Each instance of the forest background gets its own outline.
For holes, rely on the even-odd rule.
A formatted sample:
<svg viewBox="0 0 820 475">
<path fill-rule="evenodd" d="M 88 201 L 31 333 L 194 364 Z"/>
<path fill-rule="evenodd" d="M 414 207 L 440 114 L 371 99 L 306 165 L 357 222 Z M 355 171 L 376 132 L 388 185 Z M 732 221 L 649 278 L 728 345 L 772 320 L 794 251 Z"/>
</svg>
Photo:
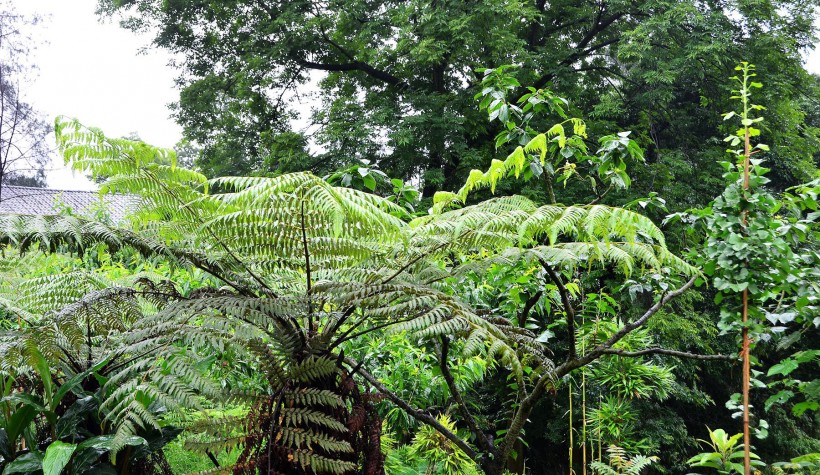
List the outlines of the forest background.
<svg viewBox="0 0 820 475">
<path fill-rule="evenodd" d="M 178 60 L 180 96 L 172 111 L 184 134 L 179 160 L 210 178 L 230 176 L 273 177 L 306 170 L 337 184 L 379 194 L 425 215 L 436 193 L 460 189 L 474 169 L 484 170 L 532 138 L 526 130 L 546 131 L 561 117 L 553 108 L 532 117 L 514 107 L 530 87 L 550 90 L 567 116 L 583 118 L 591 142 L 614 131 L 631 131 L 629 138 L 644 150 L 642 159 L 629 162 L 628 174 L 583 174 L 575 171 L 566 155 L 528 165 L 524 180 L 507 180 L 473 194 L 471 204 L 496 195 L 522 195 L 538 203 L 595 203 L 636 208 L 660 224 L 669 215 L 706 206 L 725 189 L 724 170 L 716 164 L 726 158 L 724 137 L 737 129 L 721 115 L 733 109 L 731 78 L 739 61 L 754 63 L 765 85 L 754 100 L 765 108 L 760 131 L 767 144 L 768 190 L 776 194 L 817 179 L 820 162 L 820 78 L 806 71 L 802 55 L 815 44 L 818 2 L 766 1 L 600 1 L 596 2 L 486 1 L 173 2 L 101 0 L 99 14 L 117 19 L 127 28 L 155 35 L 154 46 L 171 51 Z M 739 425 L 724 405 L 737 390 L 738 368 L 726 362 L 652 357 L 667 370 L 664 387 L 630 401 L 631 432 L 611 440 L 636 451 L 661 455 L 669 473 L 681 473 L 699 438 L 706 438 L 705 426 L 728 428 Z M 720 310 L 712 287 L 703 287 L 652 328 L 665 348 L 702 354 L 736 354 L 735 341 L 715 327 Z M 758 455 L 772 461 L 820 451 L 815 401 L 797 414 L 789 404 L 769 407 L 767 443 L 756 446 Z M 541 402 L 533 412 L 525 436 L 529 465 L 550 474 L 566 467 L 554 454 L 567 452 L 566 397 Z M 491 276 L 505 298 L 484 302 L 490 306 L 533 307 L 537 289 L 513 276 Z M 690 225 L 671 222 L 664 229 L 670 251 L 685 256 L 704 238 L 688 232 Z M 800 329 L 798 347 L 773 347 L 760 357 L 774 363 L 817 338 L 815 325 Z M 488 380 L 472 403 L 498 405 L 498 381 Z M 301 100 L 307 94 L 316 103 L 307 132 L 293 127 L 295 116 L 306 116 Z M 634 292 L 609 296 L 612 307 L 645 307 Z M 755 406 L 762 408 L 777 389 L 760 389 Z M 612 276 L 603 271 L 590 277 L 603 290 Z M 809 381 L 817 368 L 805 370 Z"/>
</svg>

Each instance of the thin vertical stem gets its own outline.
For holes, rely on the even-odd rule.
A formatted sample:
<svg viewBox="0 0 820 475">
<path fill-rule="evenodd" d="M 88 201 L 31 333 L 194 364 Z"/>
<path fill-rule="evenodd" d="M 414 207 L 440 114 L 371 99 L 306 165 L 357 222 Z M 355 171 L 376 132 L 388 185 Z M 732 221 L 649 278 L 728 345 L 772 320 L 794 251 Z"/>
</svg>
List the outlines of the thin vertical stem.
<svg viewBox="0 0 820 475">
<path fill-rule="evenodd" d="M 590 457 L 593 462 L 596 460 L 596 455 L 594 439 L 590 444 Z"/>
<path fill-rule="evenodd" d="M 602 460 L 602 441 L 601 430 L 602 418 L 599 410 L 598 419 L 597 433 L 598 441 L 598 449 L 599 463 L 603 463 Z M 602 404 L 602 396 L 599 395 L 599 409 Z"/>
<path fill-rule="evenodd" d="M 748 291 L 744 290 L 742 295 L 743 303 L 743 311 L 742 316 L 744 326 L 742 332 L 743 348 L 742 346 L 743 366 L 742 397 L 743 411 L 744 461 L 744 469 L 745 475 L 751 475 L 750 430 L 749 412 L 750 404 L 749 400 L 750 386 L 750 341 L 746 324 L 748 320 Z"/>
<path fill-rule="evenodd" d="M 586 475 L 587 457 L 587 444 L 586 427 L 587 423 L 586 418 L 586 397 L 585 374 L 585 367 L 581 367 L 581 371 L 582 381 L 581 385 L 582 397 L 582 464 L 583 462 L 582 470 L 582 474 Z M 585 341 L 582 337 L 581 342 L 581 355 L 585 355 Z M 582 316 L 581 328 L 584 328 L 585 320 L 583 314 Z"/>
<path fill-rule="evenodd" d="M 751 443 L 749 414 L 750 406 L 749 402 L 750 382 L 750 341 L 748 331 L 748 315 L 749 311 L 748 294 L 748 289 L 744 289 L 742 295 L 742 346 L 743 368 L 742 391 L 743 417 L 744 459 L 744 475 L 751 475 L 751 458 L 750 447 Z M 750 158 L 751 154 L 749 126 L 744 124 L 744 150 L 743 173 L 743 191 L 748 191 L 750 184 Z M 742 98 L 743 102 L 743 120 L 747 119 L 749 114 L 748 98 L 750 93 L 748 88 L 749 74 L 749 66 L 744 66 Z M 744 210 L 742 216 L 742 222 L 744 229 L 747 225 L 748 211 Z"/>
<path fill-rule="evenodd" d="M 572 393 L 572 384 L 571 378 L 568 385 L 569 403 L 569 475 L 574 475 L 573 464 L 573 444 L 574 446 L 573 434 Z"/>
</svg>

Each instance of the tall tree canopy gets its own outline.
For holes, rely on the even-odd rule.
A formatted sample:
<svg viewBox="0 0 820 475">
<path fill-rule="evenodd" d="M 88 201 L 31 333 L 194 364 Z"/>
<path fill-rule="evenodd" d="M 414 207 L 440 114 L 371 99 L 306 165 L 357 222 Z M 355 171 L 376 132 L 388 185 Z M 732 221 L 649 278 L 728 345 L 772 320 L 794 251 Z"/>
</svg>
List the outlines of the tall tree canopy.
<svg viewBox="0 0 820 475">
<path fill-rule="evenodd" d="M 817 162 L 807 144 L 816 143 L 816 130 L 802 126 L 801 103 L 812 83 L 802 65 L 801 52 L 813 45 L 818 1 L 674 0 L 429 0 L 227 1 L 183 0 L 99 0 L 100 13 L 120 15 L 126 28 L 155 32 L 155 45 L 179 54 L 181 96 L 174 112 L 187 137 L 204 147 L 199 165 L 209 175 L 333 168 L 364 157 L 394 176 L 422 177 L 425 193 L 459 186 L 469 169 L 486 166 L 493 154 L 495 130 L 474 106 L 473 97 L 479 90 L 479 68 L 511 64 L 521 66 L 520 84 L 547 87 L 572 100 L 582 114 L 595 120 L 590 130 L 617 127 L 634 130 L 650 154 L 650 166 L 639 190 L 659 188 L 678 176 L 709 186 L 711 182 L 697 175 L 702 161 L 711 164 L 716 157 L 700 153 L 717 134 L 718 113 L 726 108 L 725 79 L 739 57 L 755 63 L 770 83 L 764 104 L 769 107 L 773 130 L 784 130 L 771 142 L 782 146 L 775 177 L 785 184 L 804 179 Z M 308 160 L 305 155 L 305 141 L 278 134 L 290 131 L 290 119 L 307 106 L 295 98 L 314 93 L 322 103 L 312 115 L 314 139 L 323 153 Z M 692 195 L 688 184 L 679 196 Z"/>
</svg>

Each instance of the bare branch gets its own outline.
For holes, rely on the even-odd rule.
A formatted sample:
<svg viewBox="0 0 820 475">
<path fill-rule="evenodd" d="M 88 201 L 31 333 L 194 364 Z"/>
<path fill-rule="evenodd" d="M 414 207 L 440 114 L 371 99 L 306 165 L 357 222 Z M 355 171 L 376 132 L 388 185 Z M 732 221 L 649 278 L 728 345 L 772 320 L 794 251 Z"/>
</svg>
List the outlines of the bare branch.
<svg viewBox="0 0 820 475">
<path fill-rule="evenodd" d="M 369 76 L 389 84 L 397 86 L 402 88 L 408 86 L 400 79 L 385 71 L 379 70 L 368 64 L 361 61 L 356 61 L 345 63 L 322 63 L 310 61 L 302 59 L 295 59 L 296 63 L 301 66 L 310 69 L 335 72 L 356 71 L 360 71 L 365 73 Z"/>
<path fill-rule="evenodd" d="M 664 294 L 659 301 L 651 307 L 639 318 L 633 322 L 626 325 L 614 334 L 605 342 L 593 349 L 586 355 L 578 360 L 584 360 L 591 357 L 590 361 L 603 354 L 603 351 L 610 348 L 627 335 L 636 329 L 642 326 L 663 307 L 666 303 L 682 294 L 694 284 L 696 277 L 693 277 L 679 288 L 674 291 Z"/>
<path fill-rule="evenodd" d="M 518 316 L 518 323 L 521 328 L 525 327 L 528 318 L 530 313 L 540 300 L 543 295 L 543 290 L 539 290 L 532 296 L 527 300 L 522 310 Z"/>
<path fill-rule="evenodd" d="M 356 361 L 346 356 L 344 361 L 353 368 L 358 368 L 358 373 L 382 394 L 412 417 L 417 420 L 431 426 L 457 446 L 474 461 L 478 462 L 478 455 L 474 449 L 469 444 L 440 423 L 437 419 L 428 413 L 419 409 L 415 408 L 391 391 L 376 378 L 359 365 Z"/>
<path fill-rule="evenodd" d="M 442 344 L 439 363 L 442 373 L 453 399 L 456 403 L 467 425 L 475 436 L 479 447 L 487 454 L 491 454 L 495 453 L 495 448 L 493 444 L 483 431 L 479 427 L 476 421 L 472 415 L 455 383 L 454 378 L 448 364 L 449 350 L 449 340 L 445 335 L 441 339 Z"/>
<path fill-rule="evenodd" d="M 597 197 L 589 203 L 588 202 L 587 206 L 590 206 L 598 204 L 613 188 L 613 185 L 611 183 L 604 192 L 598 195 L 596 190 Z"/>
<path fill-rule="evenodd" d="M 705 355 L 681 351 L 662 348 L 649 348 L 637 351 L 627 351 L 619 349 L 611 349 L 603 350 L 602 354 L 614 355 L 628 357 L 638 357 L 646 355 L 659 354 L 691 359 L 702 360 L 738 361 L 738 356 L 715 354 Z"/>
<path fill-rule="evenodd" d="M 569 348 L 567 360 L 574 360 L 577 354 L 576 349 L 575 320 L 575 310 L 572 305 L 569 292 L 560 277 L 556 272 L 546 261 L 540 260 L 543 267 L 546 271 L 550 279 L 558 288 L 561 299 L 566 313 L 567 325 L 567 329 L 569 336 Z"/>
<path fill-rule="evenodd" d="M 546 389 L 547 384 L 554 380 L 552 374 L 548 373 L 541 376 L 528 396 L 522 400 L 514 414 L 507 432 L 503 440 L 500 451 L 500 460 L 507 460 L 521 431 L 536 403 L 541 397 Z"/>
<path fill-rule="evenodd" d="M 603 41 L 592 46 L 588 46 L 596 36 L 605 31 L 608 27 L 627 14 L 625 11 L 612 15 L 602 21 L 596 21 L 595 24 L 579 42 L 575 47 L 576 51 L 558 63 L 561 66 L 567 66 L 584 57 L 608 45 L 618 42 L 621 38 L 617 37 Z M 536 80 L 533 85 L 537 89 L 543 88 L 555 75 L 555 72 L 550 72 L 543 75 Z"/>
</svg>

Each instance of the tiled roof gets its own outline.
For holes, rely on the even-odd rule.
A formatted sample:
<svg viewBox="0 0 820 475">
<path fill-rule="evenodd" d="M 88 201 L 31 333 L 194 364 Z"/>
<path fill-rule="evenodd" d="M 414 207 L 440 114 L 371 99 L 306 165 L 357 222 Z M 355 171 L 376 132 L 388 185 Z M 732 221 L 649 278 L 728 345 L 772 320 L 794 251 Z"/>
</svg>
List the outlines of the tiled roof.
<svg viewBox="0 0 820 475">
<path fill-rule="evenodd" d="M 60 190 L 41 188 L 3 185 L 0 191 L 0 214 L 52 215 L 60 211 L 60 203 L 65 207 L 71 208 L 75 215 L 91 215 L 100 203 L 100 196 L 97 192 L 89 191 Z M 132 196 L 107 194 L 102 198 L 113 222 L 120 222 L 126 214 L 136 207 L 138 200 Z"/>
</svg>

